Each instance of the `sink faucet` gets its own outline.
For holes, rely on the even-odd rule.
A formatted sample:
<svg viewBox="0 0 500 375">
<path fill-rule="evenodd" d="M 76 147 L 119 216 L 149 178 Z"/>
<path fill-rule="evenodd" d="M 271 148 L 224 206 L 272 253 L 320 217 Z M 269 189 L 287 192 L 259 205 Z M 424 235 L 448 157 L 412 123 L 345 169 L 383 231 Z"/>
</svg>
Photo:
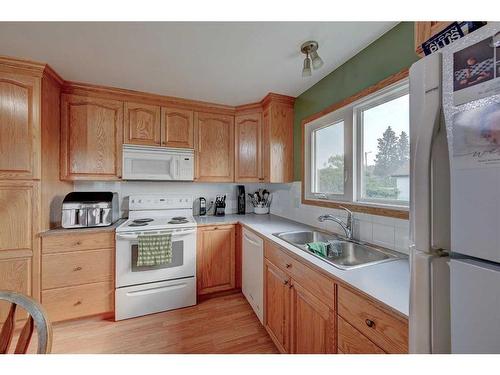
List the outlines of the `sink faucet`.
<svg viewBox="0 0 500 375">
<path fill-rule="evenodd" d="M 318 221 L 323 222 L 327 220 L 336 222 L 337 223 L 341 226 L 345 233 L 347 239 L 351 240 L 353 236 L 352 223 L 353 212 L 342 206 L 339 207 L 343 209 L 347 212 L 347 219 L 345 224 L 340 218 L 339 218 L 330 214 L 328 214 L 322 215 L 318 217 Z"/>
</svg>

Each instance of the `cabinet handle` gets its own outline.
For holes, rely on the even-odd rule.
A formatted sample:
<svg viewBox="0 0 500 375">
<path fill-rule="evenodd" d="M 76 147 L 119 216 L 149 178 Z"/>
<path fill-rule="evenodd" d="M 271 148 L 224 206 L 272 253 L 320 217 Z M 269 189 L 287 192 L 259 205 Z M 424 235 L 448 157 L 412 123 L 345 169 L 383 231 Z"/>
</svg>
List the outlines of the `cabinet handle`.
<svg viewBox="0 0 500 375">
<path fill-rule="evenodd" d="M 82 303 L 80 300 L 76 302 L 75 301 L 74 306 L 76 306 L 83 304 Z"/>
<path fill-rule="evenodd" d="M 81 245 L 81 241 L 78 241 L 74 244 L 78 246 Z"/>
<path fill-rule="evenodd" d="M 79 267 L 76 267 L 72 270 L 77 271 L 83 270 L 82 269 L 82 267 L 78 266 Z"/>
<path fill-rule="evenodd" d="M 293 285 L 291 282 L 288 287 L 289 287 L 290 290 L 293 286 Z"/>
<path fill-rule="evenodd" d="M 292 264 L 288 263 L 285 264 L 286 268 L 291 268 Z"/>
<path fill-rule="evenodd" d="M 283 283 L 284 285 L 288 285 L 289 281 L 288 280 L 284 280 Z"/>
<path fill-rule="evenodd" d="M 375 322 L 369 319 L 366 319 L 365 322 L 367 326 L 372 328 L 373 327 L 375 326 Z"/>
</svg>

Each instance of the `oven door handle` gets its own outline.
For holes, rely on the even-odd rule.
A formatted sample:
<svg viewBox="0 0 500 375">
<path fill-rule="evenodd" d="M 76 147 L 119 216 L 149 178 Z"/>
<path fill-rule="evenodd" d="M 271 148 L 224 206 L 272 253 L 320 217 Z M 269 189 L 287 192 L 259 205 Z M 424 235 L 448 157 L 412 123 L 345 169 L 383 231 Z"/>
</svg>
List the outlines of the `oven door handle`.
<svg viewBox="0 0 500 375">
<path fill-rule="evenodd" d="M 170 234 L 173 236 L 182 236 L 196 232 L 196 229 L 191 229 L 193 230 L 189 230 L 178 232 L 172 232 L 158 233 L 154 233 L 150 234 L 153 236 L 158 235 Z M 134 240 L 138 238 L 138 234 L 132 235 L 117 234 L 116 237 L 118 239 L 130 240 Z"/>
</svg>

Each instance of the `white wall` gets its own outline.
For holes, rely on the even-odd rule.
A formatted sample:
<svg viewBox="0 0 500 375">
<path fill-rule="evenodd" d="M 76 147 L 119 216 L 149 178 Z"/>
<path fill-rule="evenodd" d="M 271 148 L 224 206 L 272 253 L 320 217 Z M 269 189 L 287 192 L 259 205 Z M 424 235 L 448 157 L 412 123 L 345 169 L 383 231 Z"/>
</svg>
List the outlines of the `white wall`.
<svg viewBox="0 0 500 375">
<path fill-rule="evenodd" d="M 342 228 L 334 222 L 328 221 L 322 223 L 317 220 L 318 216 L 325 214 L 331 214 L 346 219 L 346 211 L 321 207 L 306 205 L 301 204 L 301 182 L 295 182 L 290 184 L 271 185 L 273 194 L 273 200 L 271 209 L 271 213 L 323 229 L 329 231 L 344 234 Z M 353 231 L 354 238 L 408 254 L 409 240 L 409 221 L 405 220 L 380 216 L 365 214 L 354 212 Z"/>
<path fill-rule="evenodd" d="M 226 213 L 235 213 L 237 209 L 237 184 L 227 183 L 160 182 L 142 181 L 110 182 L 94 182 L 76 181 L 75 186 L 75 191 L 110 191 L 117 192 L 119 196 L 120 206 L 126 216 L 126 207 L 123 203 L 125 198 L 134 194 L 188 194 L 194 199 L 202 196 L 207 199 L 207 204 L 219 194 L 227 194 L 226 207 Z M 318 216 L 329 213 L 345 219 L 345 211 L 301 204 L 301 182 L 296 182 L 289 184 L 245 184 L 246 194 L 264 187 L 274 194 L 271 209 L 271 213 L 322 229 L 343 234 L 342 229 L 336 224 L 329 221 L 321 223 L 317 220 Z M 409 238 L 409 220 L 404 220 L 360 213 L 354 213 L 353 234 L 355 238 L 408 254 Z M 194 215 L 198 215 L 198 204 L 196 200 L 193 211 Z M 252 213 L 252 208 L 247 199 L 246 210 Z"/>
</svg>

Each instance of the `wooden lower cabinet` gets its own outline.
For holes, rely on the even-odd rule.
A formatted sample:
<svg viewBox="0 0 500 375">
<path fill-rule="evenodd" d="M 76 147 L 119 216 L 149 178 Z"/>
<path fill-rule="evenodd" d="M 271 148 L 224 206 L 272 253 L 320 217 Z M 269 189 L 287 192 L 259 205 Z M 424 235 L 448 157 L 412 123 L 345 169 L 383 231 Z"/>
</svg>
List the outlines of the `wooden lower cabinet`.
<svg viewBox="0 0 500 375">
<path fill-rule="evenodd" d="M 291 317 L 291 343 L 290 352 L 296 354 L 316 354 L 321 353 L 326 354 L 335 352 L 334 335 L 334 327 L 335 311 L 326 305 L 302 286 L 292 279 L 291 289 L 291 305 L 290 309 Z"/>
<path fill-rule="evenodd" d="M 312 354 L 335 353 L 335 311 L 333 307 L 334 294 L 331 295 L 332 306 L 327 305 L 311 290 L 303 286 L 286 271 L 273 264 L 268 258 L 264 260 L 264 305 L 265 310 L 264 317 L 264 325 L 279 350 L 283 353 Z M 274 246 L 266 242 L 266 246 Z M 309 273 L 314 271 L 309 269 Z"/>
<path fill-rule="evenodd" d="M 235 240 L 235 225 L 224 225 L 220 226 L 214 226 L 202 227 L 198 229 L 197 244 L 197 294 L 202 295 L 230 290 L 236 288 L 236 277 L 235 272 L 236 268 L 235 255 L 236 251 Z"/>
<path fill-rule="evenodd" d="M 408 353 L 408 320 L 395 313 L 386 306 L 371 299 L 346 286 L 341 282 L 324 274 L 270 241 L 265 241 L 264 262 L 264 326 L 277 347 L 282 353 L 315 354 L 323 353 L 362 354 Z"/>
<path fill-rule="evenodd" d="M 338 352 L 345 354 L 385 354 L 385 352 L 362 334 L 348 323 L 342 317 L 338 316 L 337 324 L 338 334 Z"/>
<path fill-rule="evenodd" d="M 114 290 L 112 281 L 79 285 L 78 286 L 66 287 L 42 291 L 42 303 L 47 311 L 49 318 L 52 322 L 78 318 L 88 316 L 110 312 L 114 310 L 113 299 Z"/>
<path fill-rule="evenodd" d="M 21 257 L 19 258 L 4 259 L 0 258 L 0 290 L 8 290 L 18 292 L 28 296 L 32 294 L 32 276 L 31 278 L 32 270 L 32 262 L 31 257 Z M 4 301 L 0 301 L 0 322 L 4 323 L 10 308 L 10 303 Z M 16 316 L 17 320 L 26 318 L 26 314 L 17 313 Z"/>
<path fill-rule="evenodd" d="M 289 352 L 290 333 L 289 314 L 290 297 L 289 278 L 284 272 L 267 260 L 264 260 L 264 283 L 265 287 L 264 294 L 264 324 L 267 331 L 273 340 L 280 352 L 284 353 Z"/>
<path fill-rule="evenodd" d="M 42 291 L 41 296 L 42 304 L 46 309 L 52 322 L 78 318 L 88 316 L 109 313 L 114 310 L 114 256 L 115 252 L 114 243 L 114 232 L 77 233 L 71 231 L 63 234 L 56 234 L 42 237 L 42 254 L 41 269 Z M 106 248 L 99 248 L 100 245 L 106 245 Z M 96 241 L 91 241 L 92 237 Z"/>
<path fill-rule="evenodd" d="M 378 347 L 387 353 L 408 353 L 408 323 L 407 319 L 397 316 L 379 303 L 374 302 L 346 287 L 338 285 L 337 292 L 337 301 L 339 317 L 343 319 L 358 331 L 360 340 L 367 338 Z"/>
</svg>

